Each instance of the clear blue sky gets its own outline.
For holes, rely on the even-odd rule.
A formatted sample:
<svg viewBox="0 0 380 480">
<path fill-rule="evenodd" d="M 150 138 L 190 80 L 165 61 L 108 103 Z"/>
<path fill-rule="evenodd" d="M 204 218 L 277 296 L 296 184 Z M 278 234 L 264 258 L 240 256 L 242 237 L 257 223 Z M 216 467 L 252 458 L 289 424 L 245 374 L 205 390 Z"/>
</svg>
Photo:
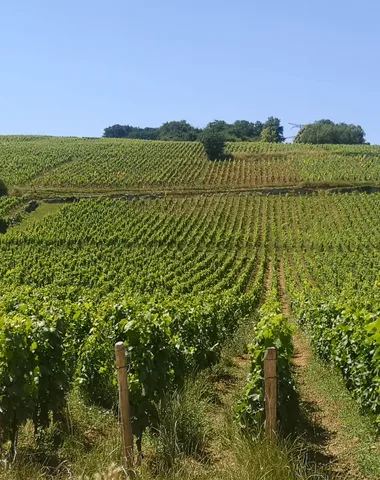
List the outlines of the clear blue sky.
<svg viewBox="0 0 380 480">
<path fill-rule="evenodd" d="M 176 0 L 115 0 L 111 1 L 87 0 L 3 0 L 0 11 L 0 134 L 38 134 L 88 136 L 101 136 L 105 127 L 116 123 L 140 126 L 158 126 L 165 121 L 185 119 L 199 127 L 214 119 L 233 121 L 237 119 L 264 120 L 271 115 L 281 118 L 287 135 L 293 134 L 286 122 L 306 123 L 322 118 L 361 124 L 370 143 L 380 143 L 380 2 L 373 0 L 354 1 L 350 0 L 270 0 L 194 0 L 187 2 Z"/>
</svg>

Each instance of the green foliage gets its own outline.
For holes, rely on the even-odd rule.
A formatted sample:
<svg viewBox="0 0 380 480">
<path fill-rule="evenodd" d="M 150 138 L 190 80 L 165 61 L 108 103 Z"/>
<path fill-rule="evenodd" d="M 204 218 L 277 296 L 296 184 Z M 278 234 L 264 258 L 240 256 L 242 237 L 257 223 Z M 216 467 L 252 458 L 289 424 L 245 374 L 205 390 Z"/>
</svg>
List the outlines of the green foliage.
<svg viewBox="0 0 380 480">
<path fill-rule="evenodd" d="M 242 141 L 246 141 L 250 140 L 259 139 L 262 133 L 263 127 L 263 123 L 259 121 L 255 122 L 255 123 L 244 120 L 236 120 L 230 128 L 231 134 L 237 139 Z"/>
<path fill-rule="evenodd" d="M 164 123 L 159 129 L 159 139 L 169 141 L 194 141 L 198 140 L 201 130 L 195 128 L 188 123 L 184 120 L 179 121 L 173 121 Z"/>
<path fill-rule="evenodd" d="M 380 428 L 380 400 L 379 396 L 380 386 L 380 358 L 378 354 L 380 350 L 380 309 L 376 312 L 370 312 L 364 309 L 357 309 L 339 302 L 332 299 L 327 302 L 321 301 L 310 293 L 308 298 L 300 297 L 297 303 L 297 315 L 301 324 L 307 329 L 315 349 L 320 358 L 338 368 L 342 374 L 349 389 L 363 410 L 370 413 Z"/>
<path fill-rule="evenodd" d="M 272 143 L 276 143 L 277 139 L 277 135 L 276 132 L 275 132 L 268 127 L 267 127 L 263 129 L 261 133 L 261 139 L 263 142 Z"/>
<path fill-rule="evenodd" d="M 129 125 L 121 125 L 117 124 L 104 129 L 103 138 L 122 138 L 152 140 L 177 141 L 199 141 L 204 130 L 200 129 L 194 127 L 184 120 L 179 121 L 171 121 L 163 123 L 161 127 L 155 128 L 146 127 L 146 128 L 133 127 Z M 276 137 L 276 142 L 279 142 L 284 129 L 279 125 L 279 120 L 272 117 L 270 117 L 264 125 L 261 121 L 253 122 L 245 120 L 237 120 L 232 125 L 222 120 L 215 120 L 209 123 L 205 129 L 211 129 L 221 133 L 225 137 L 226 141 L 259 141 L 264 126 L 273 130 Z"/>
<path fill-rule="evenodd" d="M 0 177 L 10 186 L 16 186 L 21 191 L 44 198 L 48 191 L 60 196 L 69 192 L 118 193 L 159 193 L 165 191 L 212 191 L 221 187 L 225 188 L 296 185 L 308 182 L 317 183 L 335 182 L 355 184 L 359 182 L 376 183 L 380 182 L 380 147 L 364 145 L 347 146 L 339 145 L 314 145 L 282 143 L 271 143 L 256 141 L 235 141 L 226 143 L 226 159 L 233 157 L 234 161 L 216 164 L 206 160 L 201 142 L 172 142 L 113 139 L 39 138 L 25 140 L 21 137 L 2 139 L 2 144 L 0 151 Z"/>
<path fill-rule="evenodd" d="M 20 210 L 24 203 L 22 200 L 12 197 L 4 196 L 0 198 L 0 234 L 6 232 L 9 225 L 13 223 L 17 220 L 20 215 Z"/>
<path fill-rule="evenodd" d="M 127 138 L 145 140 L 157 140 L 159 137 L 159 128 L 144 127 L 146 128 L 133 127 L 129 125 L 124 126 L 117 124 L 106 128 L 105 127 L 103 137 L 106 138 Z"/>
<path fill-rule="evenodd" d="M 235 409 L 236 417 L 242 428 L 259 432 L 265 420 L 264 387 L 264 357 L 266 350 L 270 347 L 276 347 L 277 353 L 278 397 L 278 414 L 281 425 L 286 428 L 291 421 L 292 413 L 291 407 L 295 400 L 295 388 L 291 373 L 291 359 L 293 352 L 292 336 L 294 330 L 281 312 L 281 305 L 277 299 L 277 292 L 274 288 L 266 302 L 259 311 L 259 321 L 253 325 L 253 342 L 249 347 L 251 365 L 247 384 Z"/>
<path fill-rule="evenodd" d="M 256 297 L 240 298 L 230 297 L 214 302 L 210 299 L 197 304 L 194 298 L 190 305 L 182 302 L 151 303 L 145 304 L 132 302 L 109 309 L 103 308 L 105 315 L 99 320 L 95 320 L 89 334 L 80 349 L 78 358 L 77 381 L 82 392 L 89 401 L 110 408 L 114 406 L 117 395 L 115 379 L 113 372 L 113 346 L 116 341 L 123 341 L 127 348 L 127 355 L 129 366 L 129 381 L 134 433 L 140 437 L 147 426 L 156 423 L 157 415 L 156 406 L 166 393 L 172 389 L 181 387 L 187 373 L 209 366 L 219 361 L 222 345 L 255 306 Z"/>
<path fill-rule="evenodd" d="M 145 304 L 138 300 L 114 306 L 106 304 L 96 307 L 86 302 L 65 309 L 65 314 L 42 299 L 36 301 L 34 308 L 19 303 L 15 308 L 9 305 L 7 316 L 2 319 L 0 331 L 0 379 L 1 383 L 0 408 L 0 429 L 2 440 L 15 442 L 18 429 L 29 419 L 33 420 L 36 428 L 46 429 L 50 423 L 50 412 L 55 419 L 61 419 L 69 384 L 75 382 L 88 403 L 112 409 L 117 406 L 117 389 L 114 368 L 114 344 L 121 339 L 127 346 L 130 395 L 133 429 L 135 435 L 140 439 L 147 426 L 157 424 L 157 406 L 167 393 L 175 388 L 181 388 L 187 373 L 213 364 L 219 359 L 223 344 L 256 305 L 256 296 L 237 298 L 227 297 L 223 300 L 196 303 L 170 302 L 152 302 Z M 90 325 L 85 318 L 91 319 Z"/>
<path fill-rule="evenodd" d="M 2 288 L 0 303 L 0 316 L 5 320 L 0 330 L 4 337 L 0 344 L 4 358 L 1 363 L 0 378 L 3 388 L 0 406 L 4 413 L 0 426 L 4 440 L 15 437 L 19 427 L 29 418 L 42 430 L 49 428 L 48 418 L 60 419 L 68 387 L 74 384 L 88 404 L 97 404 L 113 410 L 117 402 L 117 391 L 114 367 L 114 343 L 120 340 L 127 346 L 134 432 L 139 438 L 147 426 L 157 423 L 157 405 L 167 392 L 181 387 L 188 372 L 214 364 L 220 358 L 222 346 L 256 306 L 261 290 L 265 268 L 265 258 L 257 255 L 254 238 L 250 234 L 256 219 L 251 216 L 252 208 L 246 208 L 248 234 L 236 236 L 237 211 L 231 216 L 231 199 L 220 197 L 212 200 L 198 198 L 182 203 L 172 199 L 165 201 L 86 200 L 68 205 L 37 223 L 29 223 L 22 231 L 10 230 L 0 239 Z M 13 344 L 21 347 L 23 355 L 19 359 L 6 351 Z M 13 395 L 13 382 L 15 377 L 21 386 Z M 248 254 L 235 261 L 236 252 Z M 216 256 L 215 245 L 224 246 Z M 33 372 L 36 367 L 41 367 L 41 373 Z M 48 320 L 49 329 L 43 327 Z"/>
<path fill-rule="evenodd" d="M 348 145 L 361 144 L 365 143 L 365 133 L 361 126 L 357 125 L 350 125 L 343 123 L 336 124 L 330 120 L 321 120 L 311 124 L 309 124 L 303 127 L 298 133 L 294 140 L 295 143 L 318 144 L 344 144 Z"/>
<path fill-rule="evenodd" d="M 8 194 L 8 190 L 6 185 L 3 180 L 0 179 L 0 197 L 3 196 L 9 195 Z"/>
<path fill-rule="evenodd" d="M 238 120 L 231 124 L 221 120 L 215 120 L 207 124 L 206 129 L 212 129 L 222 134 L 227 141 L 235 142 L 236 141 L 256 141 L 260 140 L 260 136 L 263 128 L 263 123 L 259 121 L 255 122 L 250 122 L 246 120 Z"/>
<path fill-rule="evenodd" d="M 49 425 L 49 417 L 51 412 L 56 419 L 61 417 L 65 404 L 65 397 L 68 390 L 68 380 L 63 348 L 66 328 L 66 324 L 60 312 L 54 312 L 47 307 L 41 308 L 36 311 L 24 304 L 20 304 L 14 312 L 0 318 L 0 437 L 2 442 L 10 440 L 14 446 L 19 427 L 29 419 L 33 420 L 36 429 L 45 428 Z"/>
<path fill-rule="evenodd" d="M 201 142 L 203 146 L 205 152 L 209 160 L 213 161 L 222 159 L 224 154 L 225 144 L 225 140 L 224 135 L 217 130 L 210 127 L 203 132 L 201 136 Z"/>
<path fill-rule="evenodd" d="M 157 406 L 165 394 L 181 385 L 188 372 L 218 362 L 223 345 L 254 310 L 268 280 L 277 278 L 278 266 L 272 259 L 270 272 L 267 259 L 279 249 L 286 276 L 286 288 L 297 315 L 297 297 L 302 308 L 307 309 L 311 292 L 319 292 L 318 302 L 348 306 L 351 320 L 347 320 L 342 312 L 335 314 L 334 329 L 324 322 L 321 334 L 326 334 L 325 343 L 337 344 L 343 337 L 345 348 L 335 347 L 333 356 L 345 358 L 350 350 L 358 351 L 360 360 L 353 371 L 354 356 L 350 354 L 350 364 L 340 363 L 339 368 L 350 368 L 349 383 L 364 385 L 367 377 L 377 386 L 377 363 L 369 358 L 378 348 L 375 336 L 367 345 L 367 327 L 376 321 L 380 303 L 378 283 L 380 235 L 379 216 L 380 194 L 286 196 L 262 195 L 200 195 L 189 198 L 81 200 L 65 206 L 35 223 L 26 224 L 22 231 L 11 228 L 0 239 L 0 276 L 2 280 L 0 302 L 1 332 L 0 351 L 4 357 L 0 362 L 1 408 L 8 413 L 1 418 L 4 439 L 12 437 L 15 428 L 29 418 L 42 428 L 47 414 L 57 417 L 68 388 L 74 383 L 89 403 L 114 407 L 117 398 L 113 344 L 120 339 L 126 344 L 133 392 L 132 401 L 135 433 L 139 436 L 146 426 L 157 422 Z M 245 410 L 256 412 L 261 398 L 255 396 L 260 389 L 262 356 L 265 347 L 280 338 L 281 348 L 286 344 L 287 327 L 274 294 L 267 301 L 258 326 L 253 328 L 252 365 L 252 388 L 247 387 Z M 244 145 L 266 156 L 273 152 L 289 151 L 294 146 L 257 143 Z M 335 146 L 310 149 L 324 158 L 358 150 Z M 64 386 L 55 385 L 51 374 L 30 374 L 42 362 L 47 364 Z M 49 328 L 58 325 L 54 332 L 39 330 L 41 321 L 48 322 Z M 39 385 L 56 401 L 52 406 L 42 395 Z M 213 172 L 225 172 L 223 163 L 212 163 Z M 308 157 L 308 167 L 316 176 L 319 171 Z M 348 334 L 344 337 L 339 322 L 343 317 Z M 20 344 L 22 353 L 19 359 L 12 353 Z M 363 310 L 372 314 L 370 319 L 355 313 Z M 119 142 L 102 140 L 111 149 Z M 188 143 L 178 143 L 177 148 L 194 147 Z M 369 402 L 373 402 L 373 390 L 367 390 Z M 228 162 L 228 168 L 234 173 L 234 162 Z M 12 379 L 20 386 L 15 393 Z M 0 207 L 11 198 L 0 199 Z M 353 331 L 354 322 L 363 328 Z M 358 146 L 365 152 L 374 149 Z M 33 344 L 38 341 L 38 356 Z M 136 148 L 142 148 L 142 142 L 136 142 Z M 365 365 L 361 378 L 360 365 Z M 49 344 L 56 346 L 51 353 Z"/>
<path fill-rule="evenodd" d="M 129 125 L 123 125 L 115 124 L 115 125 L 105 128 L 104 131 L 103 137 L 108 138 L 129 138 L 129 136 L 134 129 L 135 128 Z"/>
</svg>

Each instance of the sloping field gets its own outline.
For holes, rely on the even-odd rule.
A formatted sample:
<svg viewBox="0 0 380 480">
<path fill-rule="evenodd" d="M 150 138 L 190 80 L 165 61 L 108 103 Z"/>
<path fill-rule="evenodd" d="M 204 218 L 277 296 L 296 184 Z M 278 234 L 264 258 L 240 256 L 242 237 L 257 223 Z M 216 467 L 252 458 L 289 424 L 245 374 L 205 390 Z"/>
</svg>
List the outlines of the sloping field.
<svg viewBox="0 0 380 480">
<path fill-rule="evenodd" d="M 236 290 L 239 295 L 252 287 L 265 269 L 268 259 L 283 259 L 288 269 L 288 280 L 296 292 L 312 285 L 318 291 L 351 304 L 376 309 L 380 292 L 377 283 L 380 268 L 380 194 L 354 194 L 336 195 L 316 194 L 308 196 L 256 196 L 244 195 L 232 196 L 218 195 L 179 199 L 153 200 L 84 200 L 65 206 L 38 221 L 26 226 L 23 230 L 10 228 L 6 234 L 0 236 L 2 295 L 17 288 L 33 287 L 33 295 L 40 289 L 62 288 L 75 296 L 89 295 L 95 298 L 114 293 L 123 297 L 127 294 L 177 298 L 189 295 L 222 295 Z M 52 289 L 49 296 L 56 297 L 56 292 Z"/>
<path fill-rule="evenodd" d="M 248 191 L 261 188 L 327 184 L 376 186 L 380 180 L 380 147 L 279 145 L 256 143 L 230 143 L 227 148 L 233 159 L 220 162 L 208 162 L 199 143 L 162 142 L 36 137 L 0 137 L 0 174 L 12 191 L 38 197 L 58 197 L 66 193 L 105 194 L 99 198 L 44 201 L 31 215 L 24 210 L 17 228 L 9 222 L 7 232 L 0 235 L 0 426 L 1 442 L 15 444 L 19 430 L 33 422 L 37 432 L 50 430 L 52 419 L 63 418 L 68 394 L 75 390 L 88 405 L 114 409 L 117 397 L 113 344 L 121 339 L 127 347 L 133 428 L 138 439 L 155 418 L 157 405 L 169 390 L 182 387 L 187 374 L 218 362 L 224 344 L 264 303 L 259 322 L 253 321 L 253 343 L 251 373 L 239 411 L 262 420 L 262 372 L 255 370 L 269 341 L 278 345 L 280 364 L 289 366 L 292 331 L 283 315 L 281 302 L 286 294 L 294 318 L 307 330 L 317 353 L 328 363 L 337 367 L 362 411 L 378 423 L 380 418 L 379 382 L 380 360 L 380 193 L 331 194 L 323 191 L 307 195 L 251 195 Z M 0 198 L 0 217 L 5 219 L 26 202 L 20 197 Z M 109 199 L 105 195 L 112 193 L 179 193 L 152 199 Z"/>
<path fill-rule="evenodd" d="M 315 313 L 320 301 L 325 306 L 324 329 L 314 329 L 315 339 L 324 356 L 344 369 L 347 380 L 362 405 L 378 415 L 380 411 L 375 379 L 380 360 L 368 354 L 376 348 L 378 337 L 373 337 L 369 325 L 376 321 L 380 307 L 379 273 L 380 267 L 380 194 L 352 194 L 346 195 L 280 196 L 216 196 L 161 200 L 84 200 L 67 206 L 21 231 L 11 229 L 0 238 L 0 275 L 2 279 L 0 310 L 2 317 L 0 341 L 1 362 L 0 377 L 6 399 L 10 379 L 15 377 L 30 404 L 43 402 L 38 389 L 50 389 L 50 397 L 58 402 L 62 389 L 66 390 L 75 380 L 90 401 L 109 407 L 116 395 L 112 381 L 114 340 L 122 337 L 131 348 L 132 376 L 132 404 L 141 409 L 141 418 L 148 418 L 149 402 L 159 397 L 171 383 L 176 382 L 188 364 L 205 365 L 218 355 L 222 342 L 257 305 L 262 293 L 269 287 L 278 298 L 277 264 L 284 264 L 289 292 L 298 316 L 313 327 L 322 321 Z M 21 338 L 29 357 L 7 363 L 8 349 L 16 348 Z M 18 403 L 27 401 L 22 396 L 12 400 L 0 414 L 2 419 L 12 419 Z M 42 367 L 45 361 L 54 366 L 55 377 L 50 377 Z M 152 384 L 152 377 L 145 374 L 146 368 L 157 373 L 157 384 Z M 37 370 L 21 377 L 16 373 L 32 366 Z M 54 351 L 44 350 L 50 341 L 61 347 Z M 58 387 L 54 382 L 57 375 L 62 380 Z M 30 381 L 34 386 L 30 391 L 26 388 Z"/>
<path fill-rule="evenodd" d="M 234 190 L 278 186 L 296 186 L 306 183 L 317 184 L 376 184 L 380 182 L 380 148 L 368 146 L 313 146 L 286 144 L 282 145 L 244 142 L 229 143 L 226 151 L 232 155 L 230 160 L 211 162 L 206 159 L 201 144 L 192 142 L 168 142 L 110 139 L 91 139 L 36 137 L 0 137 L 0 176 L 8 186 L 18 187 L 21 191 L 32 192 L 125 192 L 201 191 Z"/>
</svg>

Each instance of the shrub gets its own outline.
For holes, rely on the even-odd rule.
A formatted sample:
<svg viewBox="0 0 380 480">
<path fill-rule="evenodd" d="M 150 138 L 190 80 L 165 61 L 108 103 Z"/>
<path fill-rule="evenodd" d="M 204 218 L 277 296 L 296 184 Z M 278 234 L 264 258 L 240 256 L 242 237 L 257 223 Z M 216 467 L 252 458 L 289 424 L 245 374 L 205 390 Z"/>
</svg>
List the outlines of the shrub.
<svg viewBox="0 0 380 480">
<path fill-rule="evenodd" d="M 213 129 L 206 129 L 202 134 L 201 138 L 201 142 L 204 148 L 206 154 L 209 160 L 213 161 L 222 159 L 224 155 L 225 139 L 223 134 Z"/>
</svg>

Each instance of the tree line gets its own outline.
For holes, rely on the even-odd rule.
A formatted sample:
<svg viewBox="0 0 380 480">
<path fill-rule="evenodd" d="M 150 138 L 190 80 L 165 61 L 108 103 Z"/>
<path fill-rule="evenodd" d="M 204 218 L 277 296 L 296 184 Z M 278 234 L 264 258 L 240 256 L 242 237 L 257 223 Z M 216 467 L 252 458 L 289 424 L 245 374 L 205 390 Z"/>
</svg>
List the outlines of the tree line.
<svg viewBox="0 0 380 480">
<path fill-rule="evenodd" d="M 283 128 L 279 119 L 275 117 L 269 117 L 266 122 L 257 121 L 253 122 L 245 120 L 238 120 L 230 124 L 222 120 L 216 120 L 208 124 L 204 129 L 196 128 L 184 120 L 166 122 L 159 127 L 155 128 L 149 127 L 142 128 L 129 125 L 114 125 L 104 129 L 103 137 L 108 138 L 123 138 L 149 140 L 178 141 L 200 141 L 204 132 L 209 131 L 217 132 L 223 136 L 225 141 L 263 141 L 279 143 L 284 141 Z"/>
<path fill-rule="evenodd" d="M 103 138 L 120 138 L 171 141 L 201 141 L 205 134 L 212 132 L 223 138 L 224 141 L 261 141 L 275 143 L 285 142 L 284 129 L 279 118 L 270 116 L 265 122 L 258 121 L 238 120 L 233 123 L 228 123 L 222 120 L 215 120 L 211 122 L 203 129 L 194 127 L 185 120 L 165 122 L 159 127 L 148 127 L 142 128 L 129 125 L 121 125 L 117 124 L 104 129 Z M 343 123 L 336 123 L 327 119 L 323 119 L 310 124 L 304 125 L 294 138 L 294 143 L 315 144 L 366 144 L 364 131 L 361 126 Z"/>
</svg>

